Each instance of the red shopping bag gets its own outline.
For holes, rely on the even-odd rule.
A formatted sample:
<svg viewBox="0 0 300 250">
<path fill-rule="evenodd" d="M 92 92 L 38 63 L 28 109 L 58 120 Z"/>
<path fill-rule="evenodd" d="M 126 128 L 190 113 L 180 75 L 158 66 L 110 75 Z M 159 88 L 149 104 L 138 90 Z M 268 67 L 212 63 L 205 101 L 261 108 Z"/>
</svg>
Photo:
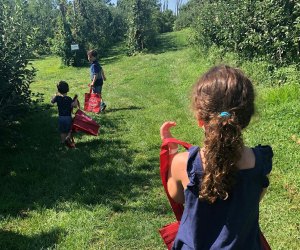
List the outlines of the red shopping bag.
<svg viewBox="0 0 300 250">
<path fill-rule="evenodd" d="M 171 206 L 177 220 L 177 221 L 166 225 L 158 230 L 163 240 L 166 245 L 168 250 L 170 250 L 172 247 L 178 231 L 180 225 L 180 221 L 183 213 L 184 207 L 183 205 L 175 202 L 170 196 L 168 192 L 167 184 L 168 176 L 168 171 L 170 167 L 169 158 L 169 150 L 168 143 L 176 143 L 179 145 L 181 145 L 187 149 L 189 149 L 192 145 L 188 143 L 178 140 L 174 138 L 168 138 L 163 140 L 161 147 L 160 156 L 160 173 L 163 186 L 166 193 Z M 271 250 L 271 248 L 261 231 L 260 237 L 263 250 Z"/>
<path fill-rule="evenodd" d="M 90 117 L 82 111 L 79 109 L 78 109 L 75 114 L 75 116 L 73 120 L 72 128 L 72 132 L 76 132 L 81 131 L 88 134 L 96 136 L 98 135 L 98 133 L 100 125 L 96 122 Z"/>
<path fill-rule="evenodd" d="M 168 171 L 170 166 L 169 159 L 169 148 L 168 144 L 171 143 L 176 143 L 183 146 L 187 149 L 191 148 L 191 144 L 181 141 L 178 140 L 174 138 L 168 138 L 163 140 L 163 142 L 161 146 L 160 157 L 160 174 L 163 186 L 173 211 L 177 220 L 177 221 L 166 225 L 160 229 L 159 228 L 159 232 L 163 240 L 166 245 L 168 250 L 172 248 L 174 240 L 175 240 L 179 227 L 181 218 L 183 213 L 184 207 L 182 204 L 177 203 L 170 197 L 167 186 L 168 175 Z"/>
<path fill-rule="evenodd" d="M 181 141 L 174 138 L 168 138 L 163 140 L 163 142 L 161 146 L 160 157 L 160 174 L 163 186 L 173 211 L 176 217 L 177 221 L 180 221 L 183 213 L 184 207 L 183 205 L 175 202 L 170 196 L 168 192 L 167 184 L 168 176 L 168 171 L 170 167 L 169 158 L 169 148 L 168 144 L 171 143 L 175 143 L 181 145 L 187 149 L 189 149 L 192 145 L 186 142 Z"/>
<path fill-rule="evenodd" d="M 101 102 L 101 95 L 96 93 L 92 93 L 92 88 L 90 88 L 90 92 L 89 93 L 85 93 L 85 97 L 84 108 L 85 111 L 90 112 L 99 113 L 101 110 L 100 106 Z"/>
<path fill-rule="evenodd" d="M 178 231 L 180 223 L 180 221 L 177 221 L 166 225 L 160 229 L 159 228 L 159 232 L 164 242 L 167 247 L 168 250 L 170 250 L 172 247 Z"/>
</svg>

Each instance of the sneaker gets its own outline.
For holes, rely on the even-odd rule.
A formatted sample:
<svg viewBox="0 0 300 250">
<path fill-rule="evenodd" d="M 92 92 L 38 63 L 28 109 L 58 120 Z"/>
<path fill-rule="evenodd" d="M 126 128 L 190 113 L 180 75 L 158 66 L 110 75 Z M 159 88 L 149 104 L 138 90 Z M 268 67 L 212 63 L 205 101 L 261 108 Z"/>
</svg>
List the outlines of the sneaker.
<svg viewBox="0 0 300 250">
<path fill-rule="evenodd" d="M 106 104 L 104 104 L 101 108 L 101 112 L 104 112 L 106 108 Z"/>
<path fill-rule="evenodd" d="M 70 148 L 75 148 L 76 147 L 74 141 L 69 137 L 67 137 L 65 141 L 65 145 Z"/>
</svg>

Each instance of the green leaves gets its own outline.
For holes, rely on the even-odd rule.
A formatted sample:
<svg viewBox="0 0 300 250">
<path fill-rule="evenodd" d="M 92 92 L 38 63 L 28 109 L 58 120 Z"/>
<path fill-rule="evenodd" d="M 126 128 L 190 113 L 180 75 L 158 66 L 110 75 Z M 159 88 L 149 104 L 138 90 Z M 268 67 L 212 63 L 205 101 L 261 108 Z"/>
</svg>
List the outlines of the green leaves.
<svg viewBox="0 0 300 250">
<path fill-rule="evenodd" d="M 128 29 L 126 35 L 127 39 L 128 54 L 131 55 L 141 51 L 144 49 L 154 45 L 159 31 L 159 6 L 156 0 L 122 0 L 120 7 L 124 9 L 125 12 L 127 12 L 126 21 L 127 21 Z"/>
<path fill-rule="evenodd" d="M 0 74 L 0 126 L 15 120 L 26 111 L 31 103 L 31 92 L 29 88 L 35 74 L 35 70 L 28 67 L 28 58 L 30 57 L 32 49 L 31 42 L 32 31 L 28 25 L 26 25 L 28 6 L 24 3 L 20 1 L 13 2 L 4 0 L 0 4 Z"/>
<path fill-rule="evenodd" d="M 194 1 L 194 9 L 197 9 L 197 14 L 198 18 L 191 23 L 196 33 L 196 42 L 209 47 L 213 44 L 223 48 L 227 51 L 233 51 L 248 59 L 256 57 L 265 57 L 273 63 L 277 65 L 283 65 L 291 63 L 299 63 L 300 43 L 300 27 L 299 23 L 300 9 L 299 4 L 294 1 L 274 0 L 259 1 L 257 0 L 246 0 L 242 1 L 236 0 L 225 0 L 211 1 L 205 0 L 200 2 Z"/>
<path fill-rule="evenodd" d="M 106 4 L 107 1 L 77 0 L 69 1 L 61 0 L 59 4 L 60 13 L 57 17 L 57 27 L 55 31 L 54 39 L 52 39 L 52 50 L 61 57 L 64 65 L 81 66 L 87 63 L 86 52 L 91 49 L 97 49 L 100 53 L 101 56 L 116 42 L 124 38 L 125 29 L 124 16 L 116 8 Z M 79 44 L 79 51 L 71 51 L 70 47 L 72 43 Z"/>
</svg>

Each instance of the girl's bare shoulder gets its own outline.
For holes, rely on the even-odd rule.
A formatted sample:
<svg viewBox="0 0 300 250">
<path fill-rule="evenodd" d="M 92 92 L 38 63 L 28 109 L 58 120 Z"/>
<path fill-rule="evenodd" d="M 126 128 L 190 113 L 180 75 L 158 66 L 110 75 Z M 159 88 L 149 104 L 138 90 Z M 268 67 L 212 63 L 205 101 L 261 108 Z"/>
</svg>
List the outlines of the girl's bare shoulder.
<svg viewBox="0 0 300 250">
<path fill-rule="evenodd" d="M 174 157 L 171 164 L 171 168 L 170 168 L 172 176 L 177 180 L 182 180 L 183 176 L 185 176 L 187 173 L 187 165 L 189 153 L 187 152 L 183 152 L 181 153 L 177 153 Z"/>
<path fill-rule="evenodd" d="M 182 153 L 178 153 L 174 156 L 173 160 L 172 165 L 174 164 L 174 168 L 175 166 L 178 169 L 184 168 L 186 170 L 187 163 L 189 155 L 189 152 L 180 152 Z"/>
<path fill-rule="evenodd" d="M 253 148 L 247 147 L 245 146 L 243 149 L 242 156 L 241 154 L 241 159 L 238 161 L 237 166 L 240 169 L 250 169 L 255 167 L 255 155 L 252 149 Z"/>
</svg>

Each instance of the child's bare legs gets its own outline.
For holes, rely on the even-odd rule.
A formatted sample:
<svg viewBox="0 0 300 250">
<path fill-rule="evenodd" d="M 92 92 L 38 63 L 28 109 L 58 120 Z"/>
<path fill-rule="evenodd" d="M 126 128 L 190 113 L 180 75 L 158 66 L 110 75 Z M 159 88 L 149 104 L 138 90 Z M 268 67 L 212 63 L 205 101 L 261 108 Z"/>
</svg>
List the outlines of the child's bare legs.
<svg viewBox="0 0 300 250">
<path fill-rule="evenodd" d="M 68 134 L 66 133 L 61 133 L 60 135 L 61 139 L 61 143 L 65 143 L 66 138 Z"/>
<path fill-rule="evenodd" d="M 101 112 L 105 111 L 106 107 L 105 101 L 104 103 L 102 98 L 102 100 L 100 105 L 101 109 Z"/>
<path fill-rule="evenodd" d="M 71 116 L 59 116 L 59 126 L 61 141 L 61 143 L 65 143 L 68 147 L 75 147 L 75 145 L 73 141 L 72 134 L 71 130 L 72 118 Z"/>
<path fill-rule="evenodd" d="M 71 131 L 66 135 L 65 140 L 65 144 L 70 148 L 75 148 L 75 144 L 73 136 Z"/>
<path fill-rule="evenodd" d="M 100 111 L 98 112 L 103 112 L 106 108 L 106 106 L 105 101 L 104 103 L 101 93 L 102 95 L 102 85 L 98 86 L 94 86 L 92 89 L 93 93 L 96 93 L 100 95 L 101 96 Z"/>
</svg>

